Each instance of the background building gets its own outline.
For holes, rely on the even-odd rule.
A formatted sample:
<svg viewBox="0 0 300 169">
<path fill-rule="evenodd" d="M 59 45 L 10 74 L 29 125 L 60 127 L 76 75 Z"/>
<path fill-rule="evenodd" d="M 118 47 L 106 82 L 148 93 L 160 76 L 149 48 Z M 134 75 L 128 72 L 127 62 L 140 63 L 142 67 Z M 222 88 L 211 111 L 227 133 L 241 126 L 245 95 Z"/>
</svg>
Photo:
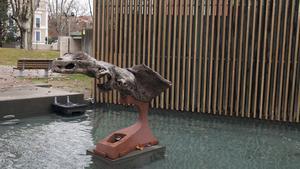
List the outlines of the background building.
<svg viewBox="0 0 300 169">
<path fill-rule="evenodd" d="M 34 21 L 33 32 L 33 36 L 32 40 L 33 44 L 33 49 L 48 49 L 48 9 L 48 1 L 46 0 L 41 0 L 39 5 L 36 11 L 35 12 Z"/>
</svg>

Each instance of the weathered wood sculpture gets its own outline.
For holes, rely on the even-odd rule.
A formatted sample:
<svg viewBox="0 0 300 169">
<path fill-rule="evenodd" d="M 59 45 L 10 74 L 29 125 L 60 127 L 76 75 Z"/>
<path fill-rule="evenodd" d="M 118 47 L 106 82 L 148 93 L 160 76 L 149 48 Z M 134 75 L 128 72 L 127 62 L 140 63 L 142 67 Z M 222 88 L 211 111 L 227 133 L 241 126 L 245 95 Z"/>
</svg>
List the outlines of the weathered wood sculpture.
<svg viewBox="0 0 300 169">
<path fill-rule="evenodd" d="M 97 79 L 106 77 L 107 81 L 102 84 L 98 84 L 99 90 L 103 92 L 109 91 L 115 89 L 119 91 L 121 96 L 120 102 L 126 104 L 132 104 L 136 106 L 139 112 L 139 117 L 137 122 L 131 126 L 114 132 L 107 137 L 98 142 L 94 151 L 97 154 L 113 159 L 123 156 L 138 148 L 141 149 L 146 146 L 150 146 L 158 144 L 158 140 L 156 139 L 148 125 L 148 121 L 147 116 L 149 108 L 149 102 L 163 91 L 171 86 L 171 82 L 165 79 L 150 68 L 144 65 L 137 65 L 130 68 L 122 68 L 106 62 L 98 61 L 87 54 L 82 52 L 72 54 L 67 54 L 57 59 L 53 63 L 53 71 L 59 73 L 81 73 Z"/>
</svg>

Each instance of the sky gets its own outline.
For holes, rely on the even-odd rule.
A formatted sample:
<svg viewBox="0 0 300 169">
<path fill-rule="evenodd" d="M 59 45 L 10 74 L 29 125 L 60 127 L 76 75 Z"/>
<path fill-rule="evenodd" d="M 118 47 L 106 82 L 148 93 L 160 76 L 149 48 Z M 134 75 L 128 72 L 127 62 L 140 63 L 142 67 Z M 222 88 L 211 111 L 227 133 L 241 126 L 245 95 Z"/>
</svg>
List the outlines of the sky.
<svg viewBox="0 0 300 169">
<path fill-rule="evenodd" d="M 73 0 L 77 2 L 75 3 L 78 4 L 78 9 L 81 11 L 77 12 L 81 15 L 90 15 L 89 8 L 89 1 L 91 2 L 91 6 L 93 7 L 93 0 L 77 0 Z M 57 0 L 48 0 L 48 1 L 51 5 L 53 1 L 54 2 Z M 72 0 L 66 0 L 67 4 L 68 3 Z M 58 0 L 59 5 L 60 3 L 63 0 Z"/>
</svg>

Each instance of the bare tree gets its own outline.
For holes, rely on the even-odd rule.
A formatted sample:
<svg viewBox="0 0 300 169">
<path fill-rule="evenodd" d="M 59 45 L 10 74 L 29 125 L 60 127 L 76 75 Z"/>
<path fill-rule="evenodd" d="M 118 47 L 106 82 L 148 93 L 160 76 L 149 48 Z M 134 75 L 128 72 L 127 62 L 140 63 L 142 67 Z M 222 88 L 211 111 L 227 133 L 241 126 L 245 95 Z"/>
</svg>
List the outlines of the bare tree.
<svg viewBox="0 0 300 169">
<path fill-rule="evenodd" d="M 56 32 L 57 32 L 59 36 L 64 35 L 68 28 L 69 21 L 72 16 L 76 15 L 76 8 L 79 8 L 76 6 L 79 6 L 75 0 L 50 0 L 48 5 L 49 15 L 49 21 L 51 22 L 52 26 L 55 25 Z"/>
<path fill-rule="evenodd" d="M 21 48 L 26 48 L 24 49 L 31 50 L 32 48 L 32 41 L 33 27 L 34 13 L 38 6 L 39 6 L 40 0 L 9 0 L 12 11 L 12 19 L 14 19 L 19 29 L 21 38 Z"/>
<path fill-rule="evenodd" d="M 74 21 L 73 17 L 88 15 L 92 12 L 92 6 L 89 7 L 89 5 L 92 5 L 90 1 L 92 0 L 88 0 L 88 4 L 87 4 L 81 0 L 49 0 L 48 6 L 49 18 L 50 25 L 55 27 L 56 32 L 58 36 L 67 35 L 69 31 L 68 25 L 69 26 L 72 19 L 73 23 Z"/>
<path fill-rule="evenodd" d="M 93 1 L 92 0 L 88 0 L 88 4 L 90 15 L 91 16 L 93 16 L 93 10 L 92 3 Z"/>
</svg>

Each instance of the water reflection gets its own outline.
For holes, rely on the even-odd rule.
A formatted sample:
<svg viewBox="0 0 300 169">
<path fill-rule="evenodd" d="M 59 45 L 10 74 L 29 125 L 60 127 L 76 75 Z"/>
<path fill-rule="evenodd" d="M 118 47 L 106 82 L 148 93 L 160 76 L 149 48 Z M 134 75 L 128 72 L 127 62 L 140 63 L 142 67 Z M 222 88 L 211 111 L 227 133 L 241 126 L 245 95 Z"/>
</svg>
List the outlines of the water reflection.
<svg viewBox="0 0 300 169">
<path fill-rule="evenodd" d="M 284 125 L 276 123 L 218 117 L 188 113 L 157 111 L 150 111 L 150 125 L 161 144 L 166 146 L 167 150 L 167 155 L 165 160 L 158 161 L 142 168 L 144 169 L 199 169 L 203 168 L 218 169 L 262 168 L 267 169 L 281 168 L 300 169 L 300 130 L 299 125 Z M 54 169 L 80 169 L 84 168 L 88 169 L 92 169 L 90 156 L 85 155 L 87 149 L 96 143 L 96 141 L 106 136 L 113 131 L 134 124 L 137 114 L 133 109 L 120 106 L 115 107 L 101 105 L 101 107 L 96 108 L 94 113 L 91 110 L 86 118 L 74 119 L 63 119 L 57 116 L 36 117 L 27 119 L 22 119 L 22 123 L 12 126 L 0 126 L 0 169 L 13 169 L 18 168 L 27 169 L 41 169 L 45 168 Z"/>
<path fill-rule="evenodd" d="M 8 127 L 1 127 L 0 132 L 0 169 L 15 169 L 19 168 L 26 169 L 62 169 L 62 168 L 66 169 L 83 168 L 89 165 L 91 157 L 85 155 L 86 148 L 92 146 L 93 144 L 90 132 L 91 128 L 90 121 L 85 121 L 75 120 L 66 122 L 61 120 L 57 116 L 51 117 L 37 117 L 29 119 L 24 119 L 19 125 Z"/>
<path fill-rule="evenodd" d="M 167 149 L 167 156 L 165 160 L 156 162 L 150 165 L 143 167 L 143 169 L 166 169 L 170 168 L 175 169 L 221 169 L 228 168 L 233 169 L 250 168 L 259 168 L 270 169 L 279 168 L 300 169 L 300 130 L 299 125 L 288 125 L 271 122 L 243 119 L 202 115 L 189 113 L 160 111 L 160 110 L 152 111 L 149 118 L 151 127 L 155 135 L 159 138 L 160 144 L 165 145 Z M 137 114 L 132 112 L 128 114 L 121 106 L 109 112 L 104 108 L 96 110 L 100 113 L 95 118 L 97 127 L 93 127 L 93 135 L 95 141 L 101 138 L 118 128 L 126 127 L 135 121 Z M 128 108 L 127 111 L 134 111 Z"/>
</svg>

